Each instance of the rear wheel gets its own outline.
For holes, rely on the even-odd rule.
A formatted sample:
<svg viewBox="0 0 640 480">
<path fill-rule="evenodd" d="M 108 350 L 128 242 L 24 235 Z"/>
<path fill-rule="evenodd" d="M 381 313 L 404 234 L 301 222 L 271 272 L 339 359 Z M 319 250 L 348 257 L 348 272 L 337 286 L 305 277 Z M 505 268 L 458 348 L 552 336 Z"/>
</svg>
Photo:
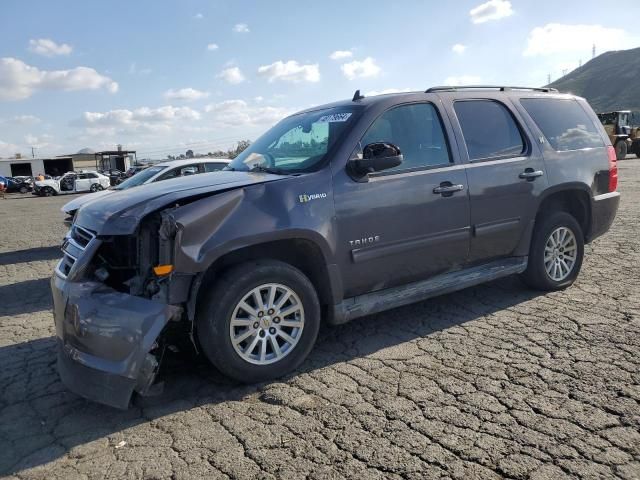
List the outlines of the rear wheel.
<svg viewBox="0 0 640 480">
<path fill-rule="evenodd" d="M 19 190 L 19 192 L 23 194 L 28 192 L 28 188 L 25 186 L 21 186 Z"/>
<path fill-rule="evenodd" d="M 565 212 L 559 211 L 544 217 L 536 227 L 531 244 L 527 269 L 522 275 L 523 280 L 531 287 L 542 290 L 558 290 L 566 288 L 574 282 L 578 275 L 582 264 L 584 252 L 584 242 L 583 233 L 579 224 L 573 216 Z"/>
<path fill-rule="evenodd" d="M 99 189 L 99 184 L 98 184 L 95 183 L 90 186 L 90 191 L 93 192 L 97 192 Z"/>
<path fill-rule="evenodd" d="M 249 383 L 264 381 L 282 376 L 299 366 L 312 349 L 318 333 L 320 322 L 320 310 L 318 298 L 313 285 L 305 275 L 293 266 L 277 261 L 258 261 L 234 267 L 208 286 L 204 287 L 196 319 L 197 336 L 205 355 L 224 374 L 239 381 Z"/>
<path fill-rule="evenodd" d="M 54 189 L 50 187 L 45 187 L 43 190 L 43 195 L 47 197 L 53 196 L 56 193 Z"/>
<path fill-rule="evenodd" d="M 619 140 L 615 145 L 616 156 L 617 160 L 621 160 L 626 158 L 627 152 L 628 149 L 626 141 L 622 140 Z"/>
</svg>

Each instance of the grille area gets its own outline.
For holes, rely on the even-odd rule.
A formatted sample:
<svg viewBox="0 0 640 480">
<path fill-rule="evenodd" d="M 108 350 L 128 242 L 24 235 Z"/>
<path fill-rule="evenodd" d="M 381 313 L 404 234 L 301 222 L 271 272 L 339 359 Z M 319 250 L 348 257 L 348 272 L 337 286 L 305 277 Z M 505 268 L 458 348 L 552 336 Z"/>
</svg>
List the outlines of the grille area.
<svg viewBox="0 0 640 480">
<path fill-rule="evenodd" d="M 57 272 L 65 278 L 67 278 L 73 267 L 78 260 L 82 256 L 89 245 L 95 238 L 96 234 L 89 230 L 76 225 L 73 225 L 67 234 L 62 247 L 63 257 L 58 264 L 56 268 Z"/>
</svg>

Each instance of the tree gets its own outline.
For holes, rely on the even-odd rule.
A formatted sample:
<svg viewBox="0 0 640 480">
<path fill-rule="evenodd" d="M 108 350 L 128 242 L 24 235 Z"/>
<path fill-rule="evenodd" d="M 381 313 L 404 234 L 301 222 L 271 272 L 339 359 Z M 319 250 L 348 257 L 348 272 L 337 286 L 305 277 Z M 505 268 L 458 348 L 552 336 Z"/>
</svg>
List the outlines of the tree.
<svg viewBox="0 0 640 480">
<path fill-rule="evenodd" d="M 190 149 L 188 150 L 187 150 L 185 154 L 186 158 L 190 158 L 188 159 L 194 158 L 194 152 Z"/>
<path fill-rule="evenodd" d="M 235 158 L 247 148 L 249 147 L 251 143 L 250 140 L 242 140 L 237 143 L 236 149 L 232 149 L 227 152 L 229 158 Z"/>
</svg>

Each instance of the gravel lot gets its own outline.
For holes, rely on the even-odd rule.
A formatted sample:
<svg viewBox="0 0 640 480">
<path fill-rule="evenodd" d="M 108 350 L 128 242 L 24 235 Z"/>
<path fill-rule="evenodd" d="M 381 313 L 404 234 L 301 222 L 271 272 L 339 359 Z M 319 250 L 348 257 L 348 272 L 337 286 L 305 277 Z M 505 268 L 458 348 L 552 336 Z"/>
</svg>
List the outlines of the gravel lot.
<svg viewBox="0 0 640 480">
<path fill-rule="evenodd" d="M 544 295 L 525 289 L 515 277 L 323 330 L 315 350 L 299 372 L 279 382 L 243 387 L 227 381 L 202 361 L 192 362 L 187 355 L 176 355 L 165 369 L 166 392 L 125 412 L 90 403 L 66 391 L 56 374 L 49 280 L 65 230 L 59 209 L 68 199 L 11 196 L 0 204 L 0 475 L 22 478 L 342 478 L 613 478 L 640 479 L 640 159 L 620 162 L 621 209 L 611 232 L 589 246 L 579 281 L 567 291 Z"/>
</svg>

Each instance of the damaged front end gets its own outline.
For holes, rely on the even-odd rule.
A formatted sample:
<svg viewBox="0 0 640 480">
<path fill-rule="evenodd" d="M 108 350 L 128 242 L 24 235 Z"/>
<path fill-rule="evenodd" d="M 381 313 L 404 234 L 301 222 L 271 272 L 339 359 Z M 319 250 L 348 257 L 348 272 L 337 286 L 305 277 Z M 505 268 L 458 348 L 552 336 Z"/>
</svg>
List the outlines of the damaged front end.
<svg viewBox="0 0 640 480">
<path fill-rule="evenodd" d="M 51 281 L 54 304 L 54 315 L 59 346 L 58 367 L 62 381 L 72 391 L 91 400 L 118 408 L 128 408 L 133 392 L 145 395 L 151 390 L 165 349 L 167 332 L 182 319 L 184 302 L 189 290 L 191 276 L 179 277 L 171 281 L 171 275 L 157 275 L 153 269 L 158 265 L 171 264 L 175 231 L 170 215 L 170 209 L 163 213 L 154 213 L 143 220 L 133 235 L 99 236 L 92 231 L 73 224 L 63 243 L 64 256 L 57 266 Z"/>
</svg>

